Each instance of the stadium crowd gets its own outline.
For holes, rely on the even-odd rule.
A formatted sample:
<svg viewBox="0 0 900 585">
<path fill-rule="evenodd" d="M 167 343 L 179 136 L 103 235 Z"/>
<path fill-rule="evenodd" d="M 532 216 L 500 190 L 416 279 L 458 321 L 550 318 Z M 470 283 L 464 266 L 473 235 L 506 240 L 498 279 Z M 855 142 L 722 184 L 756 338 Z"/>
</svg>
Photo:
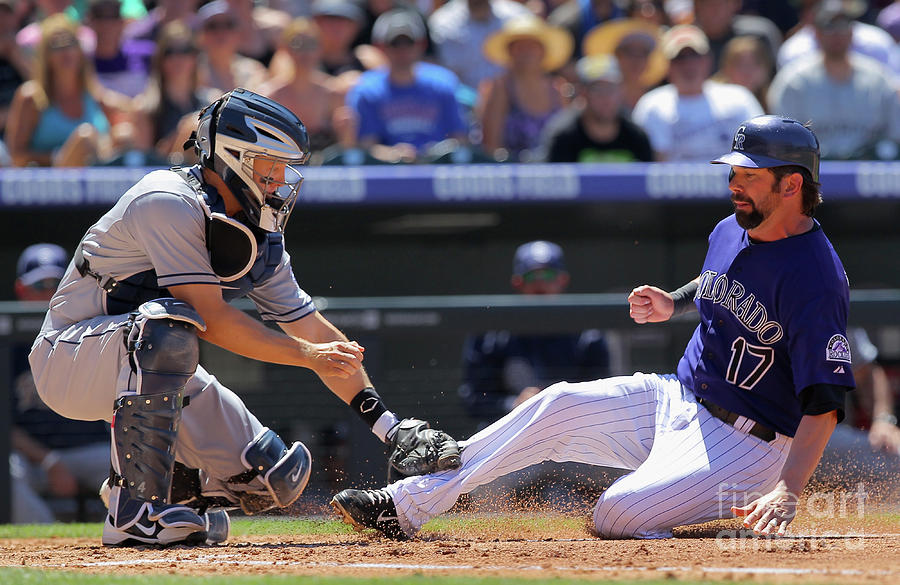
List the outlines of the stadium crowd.
<svg viewBox="0 0 900 585">
<path fill-rule="evenodd" d="M 202 107 L 233 87 L 245 87 L 277 99 L 295 112 L 309 128 L 315 164 L 375 164 L 413 162 L 551 162 L 704 161 L 729 148 L 735 126 L 763 111 L 811 121 L 826 159 L 900 159 L 900 102 L 896 81 L 900 68 L 900 3 L 881 0 L 257 0 L 0 0 L 0 161 L 12 166 L 165 165 L 194 163 L 182 147 Z"/>
</svg>

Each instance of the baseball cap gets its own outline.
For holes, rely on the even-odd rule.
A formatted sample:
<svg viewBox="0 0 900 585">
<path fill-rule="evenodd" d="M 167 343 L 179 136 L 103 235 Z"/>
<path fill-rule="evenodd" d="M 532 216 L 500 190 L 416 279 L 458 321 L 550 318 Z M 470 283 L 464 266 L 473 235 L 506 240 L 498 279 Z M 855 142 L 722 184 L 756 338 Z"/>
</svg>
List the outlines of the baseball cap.
<svg viewBox="0 0 900 585">
<path fill-rule="evenodd" d="M 357 4 L 350 0 L 315 0 L 311 6 L 311 16 L 332 16 L 344 18 L 362 24 L 366 18 L 363 9 Z"/>
<path fill-rule="evenodd" d="M 563 252 L 559 245 L 547 241 L 537 240 L 520 245 L 516 250 L 513 261 L 513 274 L 520 276 L 537 269 L 553 268 L 561 271 L 565 270 L 565 266 Z"/>
<path fill-rule="evenodd" d="M 23 284 L 28 286 L 45 279 L 63 279 L 69 260 L 68 255 L 64 249 L 57 245 L 48 243 L 39 243 L 27 247 L 20 255 L 17 265 L 17 277 Z"/>
<path fill-rule="evenodd" d="M 866 3 L 861 0 L 822 0 L 815 9 L 814 18 L 814 24 L 819 27 L 824 27 L 839 19 L 848 21 L 852 21 L 858 18 L 864 14 L 866 10 Z"/>
<path fill-rule="evenodd" d="M 604 81 L 615 84 L 621 83 L 622 77 L 616 58 L 610 55 L 604 54 L 587 56 L 580 59 L 576 64 L 575 70 L 579 80 L 585 84 L 589 84 L 600 81 Z"/>
<path fill-rule="evenodd" d="M 198 8 L 196 21 L 198 25 L 202 25 L 207 21 L 216 16 L 223 15 L 227 15 L 234 19 L 235 17 L 233 12 L 227 0 L 214 0 Z"/>
<path fill-rule="evenodd" d="M 378 43 L 387 44 L 401 36 L 405 36 L 415 41 L 422 40 L 426 33 L 424 24 L 421 18 L 414 11 L 401 9 L 388 11 L 377 18 L 372 28 L 372 40 Z"/>
<path fill-rule="evenodd" d="M 697 27 L 692 25 L 683 24 L 674 26 L 664 34 L 661 43 L 661 49 L 664 55 L 667 59 L 671 60 L 678 56 L 682 50 L 689 48 L 702 55 L 709 53 L 710 49 L 708 38 L 702 30 Z"/>
</svg>

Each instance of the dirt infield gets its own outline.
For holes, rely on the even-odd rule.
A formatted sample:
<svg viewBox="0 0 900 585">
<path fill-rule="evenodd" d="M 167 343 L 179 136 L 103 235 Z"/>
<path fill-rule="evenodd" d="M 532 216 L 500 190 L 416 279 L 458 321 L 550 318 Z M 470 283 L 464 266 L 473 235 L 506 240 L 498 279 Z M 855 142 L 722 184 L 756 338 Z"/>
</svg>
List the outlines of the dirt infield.
<svg viewBox="0 0 900 585">
<path fill-rule="evenodd" d="M 591 579 L 698 579 L 759 582 L 872 583 L 900 583 L 900 530 L 893 516 L 866 518 L 797 522 L 792 537 L 775 540 L 740 537 L 736 521 L 724 521 L 679 529 L 674 539 L 650 541 L 609 541 L 591 537 L 587 526 L 549 533 L 541 522 L 533 522 L 533 528 L 511 532 L 508 525 L 494 529 L 489 518 L 466 527 L 425 532 L 420 540 L 398 543 L 368 534 L 249 536 L 233 538 L 228 544 L 202 547 L 141 548 L 105 548 L 95 539 L 22 539 L 0 540 L 0 565 L 98 573 L 223 575 L 254 574 L 398 576 L 415 574 L 584 578 Z"/>
</svg>

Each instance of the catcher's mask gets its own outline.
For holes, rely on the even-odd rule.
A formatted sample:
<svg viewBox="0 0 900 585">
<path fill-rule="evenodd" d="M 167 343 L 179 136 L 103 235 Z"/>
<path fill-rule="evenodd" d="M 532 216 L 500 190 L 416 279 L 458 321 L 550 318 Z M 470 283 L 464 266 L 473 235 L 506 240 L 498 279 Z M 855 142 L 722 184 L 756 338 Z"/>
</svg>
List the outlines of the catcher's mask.
<svg viewBox="0 0 900 585">
<path fill-rule="evenodd" d="M 201 112 L 198 128 L 191 142 L 195 146 L 202 165 L 219 175 L 237 199 L 242 209 L 241 222 L 252 228 L 257 228 L 269 232 L 282 232 L 296 202 L 303 177 L 295 167 L 305 164 L 309 157 L 309 138 L 305 127 L 295 114 L 275 101 L 242 88 L 236 88 L 208 106 Z"/>
</svg>

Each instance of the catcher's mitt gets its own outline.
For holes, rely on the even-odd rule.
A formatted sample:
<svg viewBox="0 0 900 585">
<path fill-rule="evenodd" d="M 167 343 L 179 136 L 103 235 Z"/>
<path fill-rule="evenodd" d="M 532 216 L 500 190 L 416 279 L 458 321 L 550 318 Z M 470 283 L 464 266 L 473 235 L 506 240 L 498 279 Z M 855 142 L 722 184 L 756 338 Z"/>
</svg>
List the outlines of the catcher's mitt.
<svg viewBox="0 0 900 585">
<path fill-rule="evenodd" d="M 431 429 L 429 423 L 418 419 L 408 418 L 400 422 L 390 442 L 392 451 L 388 461 L 388 481 L 392 482 L 405 477 L 425 474 L 457 468 L 461 465 L 459 446 L 454 439 L 442 431 Z"/>
</svg>

